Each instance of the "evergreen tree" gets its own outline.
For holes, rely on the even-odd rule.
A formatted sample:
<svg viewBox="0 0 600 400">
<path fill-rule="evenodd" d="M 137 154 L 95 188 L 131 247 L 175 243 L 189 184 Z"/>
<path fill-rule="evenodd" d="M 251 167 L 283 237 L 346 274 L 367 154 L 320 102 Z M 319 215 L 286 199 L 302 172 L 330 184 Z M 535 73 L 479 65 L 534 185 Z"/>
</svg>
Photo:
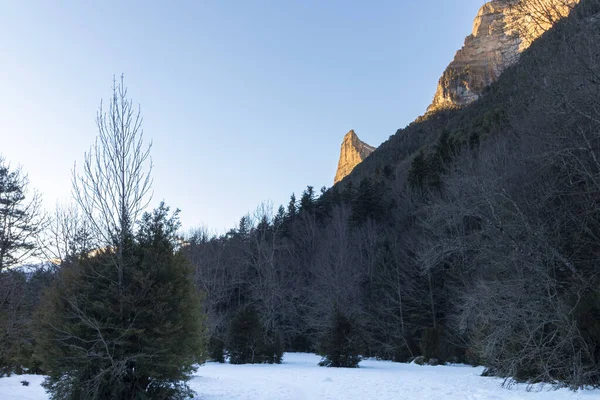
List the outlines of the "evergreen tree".
<svg viewBox="0 0 600 400">
<path fill-rule="evenodd" d="M 41 198 L 39 194 L 29 192 L 29 178 L 19 169 L 13 169 L 0 155 L 0 272 L 7 268 L 20 264 L 33 254 L 36 247 L 36 236 L 44 229 L 44 220 L 41 210 Z"/>
<path fill-rule="evenodd" d="M 38 314 L 39 322 L 37 332 L 38 352 L 49 375 L 44 384 L 54 400 L 78 399 L 183 399 L 192 393 L 185 383 L 194 370 L 194 364 L 204 361 L 204 329 L 200 298 L 193 284 L 191 268 L 183 256 L 175 252 L 176 240 L 175 233 L 179 225 L 176 212 L 169 217 L 169 208 L 162 204 L 152 214 L 144 213 L 137 234 L 131 238 L 131 251 L 124 254 L 128 267 L 123 270 L 123 288 L 115 284 L 119 277 L 113 261 L 116 250 L 106 249 L 90 257 L 84 256 L 61 267 L 58 281 L 46 294 Z"/>
<path fill-rule="evenodd" d="M 452 160 L 456 147 L 454 141 L 450 136 L 450 130 L 444 129 L 441 134 L 436 145 L 436 154 L 440 162 L 445 166 L 449 164 Z"/>
<path fill-rule="evenodd" d="M 476 150 L 479 148 L 480 142 L 480 137 L 478 133 L 477 132 L 473 132 L 469 137 L 469 149 L 472 150 Z"/>
<path fill-rule="evenodd" d="M 41 210 L 41 199 L 40 195 L 30 190 L 28 178 L 20 168 L 12 168 L 0 155 L 0 376 L 5 373 L 18 372 L 24 367 L 31 367 L 32 342 L 29 328 L 33 304 L 28 293 L 28 284 L 26 274 L 14 269 L 36 253 L 38 236 L 45 226 L 45 218 Z"/>
<path fill-rule="evenodd" d="M 264 363 L 275 364 L 280 364 L 283 358 L 284 348 L 283 338 L 281 332 L 266 332 L 263 336 L 263 347 L 262 351 L 264 358 Z"/>
<path fill-rule="evenodd" d="M 297 213 L 297 209 L 296 198 L 294 193 L 292 193 L 291 197 L 290 195 L 290 200 L 288 204 L 287 211 L 287 218 L 290 219 L 296 218 L 295 217 Z"/>
<path fill-rule="evenodd" d="M 329 327 L 322 341 L 320 348 L 320 352 L 323 358 L 319 366 L 336 367 L 357 368 L 360 361 L 361 340 L 355 323 L 336 307 L 332 316 Z"/>
<path fill-rule="evenodd" d="M 300 202 L 300 209 L 306 212 L 310 212 L 313 211 L 314 207 L 315 196 L 314 191 L 314 187 L 312 186 L 307 186 L 307 188 L 303 193 Z"/>
<path fill-rule="evenodd" d="M 231 321 L 228 332 L 227 348 L 230 364 L 262 363 L 264 359 L 262 352 L 263 343 L 262 330 L 258 314 L 254 308 L 250 306 L 246 306 L 237 311 Z"/>
<path fill-rule="evenodd" d="M 208 355 L 209 359 L 215 362 L 221 363 L 225 363 L 225 343 L 219 336 L 214 335 L 210 337 L 208 344 Z"/>
<path fill-rule="evenodd" d="M 428 161 L 422 149 L 414 158 L 412 161 L 410 171 L 409 169 L 408 181 L 411 187 L 416 188 L 424 188 L 429 172 L 429 168 Z"/>
<path fill-rule="evenodd" d="M 273 226 L 275 230 L 278 230 L 283 224 L 285 220 L 285 208 L 281 204 L 278 209 L 278 211 L 273 220 Z"/>
<path fill-rule="evenodd" d="M 371 179 L 367 178 L 363 178 L 360 183 L 353 200 L 351 203 L 352 207 L 352 213 L 351 220 L 355 225 L 359 225 L 364 222 L 369 218 L 377 220 L 383 217 L 388 210 L 385 204 L 384 186 L 379 182 L 375 182 Z"/>
<path fill-rule="evenodd" d="M 355 190 L 353 182 L 351 180 L 346 183 L 345 182 L 341 193 L 341 199 L 346 202 L 351 202 L 353 199 L 355 195 Z"/>
<path fill-rule="evenodd" d="M 254 307 L 250 306 L 246 306 L 239 309 L 233 317 L 230 323 L 227 336 L 226 351 L 231 364 L 277 363 L 281 363 L 283 356 L 284 349 L 282 336 L 280 332 L 267 331 L 262 327 L 258 313 Z"/>
<path fill-rule="evenodd" d="M 237 233 L 237 237 L 244 240 L 247 239 L 249 234 L 250 234 L 251 226 L 250 218 L 248 215 L 244 215 L 246 216 L 241 217 L 240 221 L 238 225 Z"/>
</svg>

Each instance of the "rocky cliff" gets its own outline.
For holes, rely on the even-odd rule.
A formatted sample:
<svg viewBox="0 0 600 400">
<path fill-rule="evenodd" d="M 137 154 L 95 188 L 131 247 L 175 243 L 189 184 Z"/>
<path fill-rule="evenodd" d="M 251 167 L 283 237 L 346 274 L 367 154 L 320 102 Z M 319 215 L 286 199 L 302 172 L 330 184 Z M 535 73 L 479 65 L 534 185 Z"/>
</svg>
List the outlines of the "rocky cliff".
<svg viewBox="0 0 600 400">
<path fill-rule="evenodd" d="M 352 171 L 354 167 L 364 160 L 369 155 L 375 150 L 375 148 L 361 141 L 353 130 L 350 130 L 344 137 L 341 147 L 340 156 L 337 170 L 334 181 L 334 184 L 340 181 Z"/>
<path fill-rule="evenodd" d="M 573 8 L 580 0 L 492 0 L 483 5 L 475 18 L 471 34 L 465 38 L 464 45 L 457 53 L 441 77 L 432 103 L 427 110 L 427 114 L 440 110 L 465 106 L 479 98 L 487 86 L 496 81 L 503 71 L 517 62 L 521 53 L 559 20 L 567 16 Z M 361 141 L 352 129 L 344 138 L 334 183 L 338 182 L 346 176 L 375 149 Z"/>
<path fill-rule="evenodd" d="M 434 99 L 427 112 L 434 112 L 438 110 L 463 106 L 477 100 L 487 86 L 494 82 L 505 69 L 517 62 L 522 51 L 526 49 L 558 20 L 568 15 L 572 7 L 580 0 L 493 0 L 482 6 L 475 19 L 472 32 L 465 40 L 464 46 L 457 52 L 455 57 L 440 78 Z"/>
</svg>

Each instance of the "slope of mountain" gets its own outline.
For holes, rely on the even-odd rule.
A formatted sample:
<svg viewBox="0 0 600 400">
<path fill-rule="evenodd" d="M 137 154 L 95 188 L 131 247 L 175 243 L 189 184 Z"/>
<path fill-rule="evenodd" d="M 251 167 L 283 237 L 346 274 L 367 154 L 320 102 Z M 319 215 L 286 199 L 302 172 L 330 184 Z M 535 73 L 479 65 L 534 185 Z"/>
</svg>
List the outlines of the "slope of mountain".
<svg viewBox="0 0 600 400">
<path fill-rule="evenodd" d="M 508 8 L 507 3 L 513 0 L 493 0 L 482 7 L 474 24 L 474 30 L 480 38 L 470 35 L 466 40 L 467 45 L 457 53 L 455 60 L 451 63 L 440 80 L 436 98 L 425 115 L 420 117 L 403 129 L 399 129 L 378 147 L 376 151 L 353 169 L 349 177 L 353 182 L 372 175 L 385 167 L 392 168 L 402 174 L 406 172 L 416 151 L 422 148 L 433 145 L 443 131 L 454 133 L 458 141 L 467 142 L 471 135 L 489 135 L 504 130 L 507 116 L 519 113 L 527 104 L 524 94 L 532 90 L 531 70 L 541 56 L 535 53 L 551 51 L 553 39 L 546 40 L 540 44 L 543 33 L 556 24 L 561 15 L 566 15 L 580 0 L 522 0 L 518 8 Z M 492 45 L 494 37 L 510 49 L 515 58 L 502 55 L 506 63 L 491 69 L 489 60 L 479 53 L 484 47 L 467 47 L 469 43 L 473 44 L 486 42 L 489 49 L 487 56 L 502 54 L 501 45 Z M 507 23 L 514 34 L 512 39 L 498 34 L 498 28 L 507 29 Z M 480 58 L 480 69 L 472 68 L 477 63 L 467 60 L 467 54 Z M 466 90 L 467 86 L 472 89 L 477 86 L 477 90 Z M 518 62 L 524 57 L 524 62 Z"/>
<path fill-rule="evenodd" d="M 340 156 L 336 175 L 334 180 L 334 184 L 340 181 L 345 177 L 361 162 L 375 150 L 375 148 L 360 140 L 354 130 L 350 130 L 344 137 L 341 147 Z"/>
<path fill-rule="evenodd" d="M 457 53 L 440 78 L 434 98 L 426 113 L 427 117 L 437 112 L 463 107 L 479 99 L 487 88 L 500 77 L 503 71 L 517 63 L 522 52 L 558 21 L 567 16 L 580 0 L 492 0 L 482 6 L 474 20 L 472 33 L 466 37 L 464 45 Z M 363 143 L 357 138 L 350 137 L 350 131 L 344 139 L 334 184 L 339 182 L 370 154 L 374 148 Z M 422 144 L 423 140 L 418 140 L 418 145 Z M 409 146 L 410 150 L 414 151 L 415 147 Z"/>
</svg>

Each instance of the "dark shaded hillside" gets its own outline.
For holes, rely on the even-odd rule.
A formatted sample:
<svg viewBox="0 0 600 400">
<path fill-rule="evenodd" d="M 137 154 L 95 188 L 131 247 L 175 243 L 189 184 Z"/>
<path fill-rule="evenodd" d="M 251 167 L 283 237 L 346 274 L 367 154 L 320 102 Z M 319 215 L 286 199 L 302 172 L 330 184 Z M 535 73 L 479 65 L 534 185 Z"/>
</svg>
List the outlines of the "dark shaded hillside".
<svg viewBox="0 0 600 400">
<path fill-rule="evenodd" d="M 317 196 L 312 187 L 275 212 L 264 205 L 227 234 L 212 238 L 201 232 L 193 236 L 184 251 L 196 267 L 198 284 L 206 293 L 213 357 L 221 360 L 224 352 L 238 347 L 239 326 L 245 326 L 251 337 L 244 337 L 261 355 L 256 359 L 274 361 L 280 349 L 321 351 L 326 365 L 340 359 L 357 361 L 357 353 L 398 361 L 418 360 L 432 363 L 459 361 L 487 365 L 487 373 L 521 380 L 560 382 L 573 388 L 600 384 L 600 276 L 596 267 L 600 259 L 600 17 L 600 1 L 584 0 L 568 19 L 556 25 L 525 52 L 518 64 L 507 70 L 480 100 L 465 108 L 428 116 L 397 132 L 339 184 Z"/>
<path fill-rule="evenodd" d="M 404 175 L 409 167 L 413 156 L 420 148 L 433 145 L 439 136 L 445 131 L 449 132 L 451 137 L 465 146 L 476 137 L 486 137 L 505 130 L 511 126 L 508 117 L 527 112 L 528 105 L 540 89 L 545 92 L 566 89 L 558 85 L 553 88 L 548 86 L 540 88 L 540 64 L 545 63 L 546 74 L 551 70 L 556 73 L 570 74 L 571 65 L 564 66 L 554 51 L 558 43 L 565 40 L 565 35 L 573 35 L 572 28 L 574 21 L 587 18 L 595 14 L 593 1 L 588 1 L 578 7 L 576 12 L 569 21 L 564 21 L 544 35 L 522 54 L 519 62 L 505 71 L 500 77 L 498 81 L 493 83 L 479 100 L 461 109 L 449 110 L 422 116 L 403 129 L 399 129 L 372 154 L 354 169 L 345 182 L 349 180 L 358 183 L 362 178 L 375 176 L 380 171 L 387 167 L 397 169 L 400 175 Z M 565 57 L 575 57 L 575 54 L 565 55 Z"/>
</svg>

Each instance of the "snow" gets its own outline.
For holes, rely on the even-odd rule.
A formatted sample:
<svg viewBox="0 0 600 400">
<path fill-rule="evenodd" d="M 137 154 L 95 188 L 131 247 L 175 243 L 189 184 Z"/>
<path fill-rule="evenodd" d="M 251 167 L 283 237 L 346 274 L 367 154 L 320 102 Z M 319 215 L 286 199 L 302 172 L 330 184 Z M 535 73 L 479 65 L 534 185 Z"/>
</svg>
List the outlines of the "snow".
<svg viewBox="0 0 600 400">
<path fill-rule="evenodd" d="M 432 400 L 600 400 L 600 390 L 590 390 L 573 392 L 566 389 L 550 390 L 549 386 L 535 386 L 528 393 L 526 385 L 513 385 L 509 389 L 503 388 L 501 379 L 481 377 L 482 368 L 460 365 L 431 367 L 371 360 L 362 361 L 359 369 L 345 369 L 327 368 L 316 366 L 320 358 L 314 354 L 286 353 L 282 365 L 236 365 L 208 363 L 200 367 L 190 382 L 190 386 L 197 392 L 196 400 L 245 400 L 266 399 L 271 400 L 348 399 L 371 400 L 403 399 Z M 23 375 L 0 379 L 0 400 L 44 400 L 49 399 L 40 385 L 43 380 L 42 376 Z M 21 386 L 21 380 L 29 380 L 30 386 Z"/>
<path fill-rule="evenodd" d="M 5 400 L 44 400 L 48 399 L 45 389 L 40 386 L 45 377 L 38 375 L 13 375 L 9 377 L 0 378 L 0 399 Z M 28 386 L 24 386 L 19 382 L 28 380 L 29 384 Z"/>
</svg>

